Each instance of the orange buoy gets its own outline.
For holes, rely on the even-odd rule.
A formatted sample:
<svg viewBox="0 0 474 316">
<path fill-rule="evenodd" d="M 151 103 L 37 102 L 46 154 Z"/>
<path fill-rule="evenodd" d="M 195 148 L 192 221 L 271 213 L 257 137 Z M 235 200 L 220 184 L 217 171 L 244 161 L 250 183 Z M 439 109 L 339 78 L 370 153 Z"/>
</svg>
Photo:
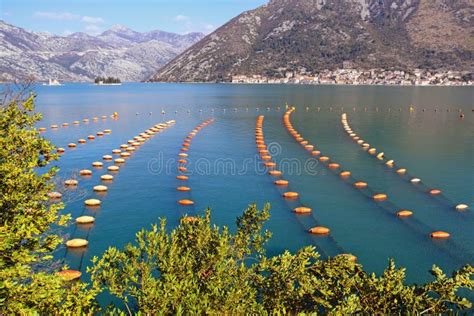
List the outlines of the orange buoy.
<svg viewBox="0 0 474 316">
<path fill-rule="evenodd" d="M 179 158 L 178 163 L 182 164 L 186 164 L 187 162 L 188 161 L 184 159 L 180 159 Z"/>
<path fill-rule="evenodd" d="M 68 186 L 74 186 L 78 185 L 78 181 L 74 179 L 68 179 L 64 181 L 65 185 Z"/>
<path fill-rule="evenodd" d="M 276 163 L 274 162 L 265 162 L 264 164 L 265 166 L 270 168 L 272 167 L 276 167 Z"/>
<path fill-rule="evenodd" d="M 66 244 L 67 247 L 70 248 L 76 248 L 85 247 L 88 245 L 88 241 L 84 239 L 83 239 L 75 238 L 77 239 L 72 239 L 67 241 Z"/>
<path fill-rule="evenodd" d="M 103 175 L 101 175 L 101 180 L 106 181 L 112 181 L 114 177 L 113 175 L 105 174 Z"/>
<path fill-rule="evenodd" d="M 373 199 L 376 201 L 385 201 L 387 199 L 387 195 L 386 194 L 382 194 L 381 193 L 373 195 Z"/>
<path fill-rule="evenodd" d="M 125 163 L 125 159 L 122 158 L 118 158 L 114 160 L 114 163 L 119 164 Z"/>
<path fill-rule="evenodd" d="M 330 233 L 330 229 L 326 227 L 321 226 L 317 226 L 310 229 L 309 230 L 310 233 L 313 234 L 322 235 L 326 235 Z"/>
<path fill-rule="evenodd" d="M 397 212 L 397 216 L 400 217 L 409 217 L 413 215 L 413 212 L 408 210 L 401 210 Z"/>
<path fill-rule="evenodd" d="M 83 122 L 89 122 L 89 119 L 85 118 L 84 120 L 83 118 Z"/>
<path fill-rule="evenodd" d="M 187 180 L 188 180 L 188 176 L 182 175 L 178 175 L 176 178 L 176 179 L 180 180 L 184 180 L 182 181 Z"/>
<path fill-rule="evenodd" d="M 75 148 L 76 146 L 76 144 L 74 143 L 69 143 L 68 146 L 70 148 Z"/>
<path fill-rule="evenodd" d="M 189 191 L 192 189 L 186 186 L 178 186 L 177 189 L 179 191 L 184 191 L 182 192 Z"/>
<path fill-rule="evenodd" d="M 129 157 L 131 155 L 130 152 L 121 152 L 120 156 L 123 157 Z"/>
<path fill-rule="evenodd" d="M 441 194 L 441 190 L 437 189 L 433 189 L 428 192 L 432 195 L 437 195 Z"/>
<path fill-rule="evenodd" d="M 320 158 L 319 156 L 319 161 L 324 162 L 329 160 L 329 157 L 325 156 L 321 156 Z"/>
<path fill-rule="evenodd" d="M 96 168 L 100 168 L 104 165 L 103 164 L 102 162 L 95 161 L 97 162 L 93 162 L 92 165 L 92 166 Z"/>
<path fill-rule="evenodd" d="M 76 218 L 76 223 L 79 224 L 89 224 L 94 222 L 95 220 L 95 218 L 91 216 L 81 216 Z"/>
<path fill-rule="evenodd" d="M 102 132 L 105 134 L 110 134 L 112 131 L 110 129 L 106 129 Z"/>
<path fill-rule="evenodd" d="M 447 232 L 441 231 L 435 231 L 430 234 L 431 238 L 441 238 L 443 239 L 451 237 L 449 236 L 451 235 Z"/>
<path fill-rule="evenodd" d="M 312 212 L 312 209 L 308 207 L 297 207 L 293 209 L 293 212 L 299 214 L 308 214 Z"/>
<path fill-rule="evenodd" d="M 269 155 L 262 155 L 261 158 L 262 160 L 267 161 L 271 160 L 273 158 Z"/>
<path fill-rule="evenodd" d="M 97 192 L 104 192 L 108 190 L 108 187 L 104 185 L 97 185 L 93 187 L 93 190 Z"/>
<path fill-rule="evenodd" d="M 288 181 L 286 180 L 281 180 L 283 179 L 274 181 L 274 184 L 280 186 L 286 186 L 288 185 Z"/>
<path fill-rule="evenodd" d="M 104 134 L 104 133 L 100 131 L 95 134 L 98 136 L 103 136 Z"/>
<path fill-rule="evenodd" d="M 308 145 L 309 142 L 305 140 L 303 141 L 301 141 L 300 144 L 304 146 Z"/>
<path fill-rule="evenodd" d="M 386 162 L 386 165 L 389 167 L 393 167 L 394 163 L 394 160 L 390 160 Z"/>
<path fill-rule="evenodd" d="M 57 272 L 57 274 L 62 280 L 67 281 L 72 281 L 80 278 L 82 274 L 81 272 L 77 270 L 67 269 L 68 270 L 64 270 Z"/>
<path fill-rule="evenodd" d="M 188 154 L 184 153 L 179 153 L 178 156 L 183 157 L 188 157 Z"/>
<path fill-rule="evenodd" d="M 135 151 L 135 147 L 131 146 L 127 147 L 125 150 L 128 152 L 130 152 Z"/>
<path fill-rule="evenodd" d="M 101 201 L 97 199 L 87 199 L 89 200 L 85 200 L 85 202 L 84 202 L 86 206 L 99 206 L 101 203 Z"/>
<path fill-rule="evenodd" d="M 283 193 L 283 197 L 289 199 L 295 199 L 299 197 L 299 194 L 296 192 L 292 192 L 291 191 Z"/>
<path fill-rule="evenodd" d="M 459 204 L 457 205 L 456 205 L 455 209 L 459 211 L 463 211 L 467 209 L 468 209 L 469 206 L 466 204 Z"/>
<path fill-rule="evenodd" d="M 312 145 L 305 145 L 304 148 L 309 151 L 312 151 L 314 148 L 314 146 Z"/>
<path fill-rule="evenodd" d="M 128 147 L 128 144 L 124 144 L 120 145 L 120 148 L 124 149 Z"/>
<path fill-rule="evenodd" d="M 103 158 L 103 160 L 111 160 L 114 158 L 110 155 L 105 155 L 101 158 Z"/>
<path fill-rule="evenodd" d="M 38 128 L 38 131 L 41 132 L 45 132 L 46 130 L 46 128 L 45 127 L 42 127 Z"/>
<path fill-rule="evenodd" d="M 417 183 L 421 182 L 421 179 L 417 178 L 413 178 L 409 181 L 413 183 Z"/>
<path fill-rule="evenodd" d="M 54 124 L 50 126 L 52 129 L 57 129 L 58 127 L 58 125 Z"/>
<path fill-rule="evenodd" d="M 355 187 L 360 189 L 362 188 L 366 188 L 368 186 L 366 182 L 358 181 L 360 182 L 355 182 L 354 185 Z"/>
<path fill-rule="evenodd" d="M 276 176 L 281 176 L 282 174 L 282 172 L 278 170 L 271 170 L 267 173 L 269 173 L 269 175 Z"/>
<path fill-rule="evenodd" d="M 54 200 L 61 199 L 62 195 L 61 193 L 57 192 L 50 192 L 47 194 L 50 199 Z"/>
<path fill-rule="evenodd" d="M 321 152 L 317 150 L 311 152 L 312 156 L 317 156 L 321 154 Z"/>
<path fill-rule="evenodd" d="M 406 169 L 405 168 L 401 168 L 397 170 L 396 169 L 396 173 L 401 174 L 405 174 L 406 173 Z"/>
<path fill-rule="evenodd" d="M 89 135 L 87 138 L 90 140 L 94 140 L 95 138 L 95 136 L 93 135 Z"/>
<path fill-rule="evenodd" d="M 340 174 L 341 177 L 346 178 L 344 177 L 349 177 L 351 174 L 351 172 L 349 171 L 342 171 Z"/>
<path fill-rule="evenodd" d="M 368 151 L 368 153 L 374 155 L 376 153 L 376 149 L 374 148 L 370 148 Z"/>
<path fill-rule="evenodd" d="M 86 143 L 86 140 L 84 139 L 80 139 L 79 138 L 78 143 L 82 144 Z"/>
<path fill-rule="evenodd" d="M 328 167 L 331 169 L 336 169 L 340 167 L 341 166 L 337 163 L 332 163 L 328 164 Z"/>
<path fill-rule="evenodd" d="M 195 203 L 191 200 L 187 199 L 181 199 L 183 200 L 179 200 L 178 203 L 181 205 L 192 205 Z"/>
<path fill-rule="evenodd" d="M 109 166 L 107 169 L 110 171 L 111 171 L 115 172 L 119 170 L 120 168 L 119 166 L 111 165 L 113 166 Z"/>
<path fill-rule="evenodd" d="M 80 170 L 80 175 L 85 176 L 87 176 L 92 175 L 92 171 L 87 169 Z"/>
</svg>

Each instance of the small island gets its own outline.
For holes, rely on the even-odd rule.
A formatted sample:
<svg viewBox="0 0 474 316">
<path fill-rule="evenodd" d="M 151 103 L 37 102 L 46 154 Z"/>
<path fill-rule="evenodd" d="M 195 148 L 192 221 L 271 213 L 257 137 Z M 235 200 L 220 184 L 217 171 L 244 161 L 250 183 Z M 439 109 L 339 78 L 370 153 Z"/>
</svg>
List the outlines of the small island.
<svg viewBox="0 0 474 316">
<path fill-rule="evenodd" d="M 94 84 L 99 85 L 121 85 L 121 81 L 119 78 L 109 77 L 102 77 L 98 76 L 100 77 L 96 77 L 94 81 Z"/>
</svg>

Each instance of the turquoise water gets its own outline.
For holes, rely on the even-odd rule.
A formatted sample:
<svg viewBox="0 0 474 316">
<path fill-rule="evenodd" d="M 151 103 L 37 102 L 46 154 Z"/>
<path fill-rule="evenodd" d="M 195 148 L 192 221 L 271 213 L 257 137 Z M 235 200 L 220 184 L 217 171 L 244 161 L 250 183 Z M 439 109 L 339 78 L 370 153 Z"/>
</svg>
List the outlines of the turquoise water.
<svg viewBox="0 0 474 316">
<path fill-rule="evenodd" d="M 76 217 L 84 214 L 97 217 L 95 224 L 85 227 L 71 226 L 65 233 L 72 237 L 89 239 L 87 250 L 72 251 L 58 250 L 57 258 L 65 257 L 71 268 L 85 270 L 92 256 L 99 255 L 110 246 L 121 246 L 133 240 L 135 232 L 144 227 L 148 228 L 161 217 L 166 217 L 170 226 L 176 225 L 183 214 L 202 214 L 207 207 L 213 208 L 212 217 L 216 224 L 234 227 L 235 219 L 249 203 L 271 203 L 271 217 L 266 226 L 274 234 L 267 247 L 269 254 L 277 254 L 287 249 L 294 251 L 301 247 L 312 244 L 324 255 L 334 255 L 342 251 L 355 254 L 368 271 L 380 273 L 387 264 L 387 258 L 395 258 L 397 263 L 406 267 L 409 282 L 421 282 L 430 279 L 428 271 L 434 263 L 448 272 L 466 263 L 474 263 L 474 216 L 471 209 L 460 213 L 452 207 L 459 202 L 474 206 L 473 111 L 474 89 L 467 87 L 391 87 L 187 84 L 128 84 L 106 87 L 83 84 L 68 84 L 61 87 L 36 87 L 38 110 L 44 113 L 44 121 L 38 125 L 45 126 L 119 112 L 119 120 L 106 119 L 54 130 L 48 129 L 43 135 L 61 147 L 104 129 L 111 129 L 112 133 L 67 151 L 57 163 L 62 178 L 76 176 L 79 169 L 93 169 L 94 175 L 88 179 L 80 178 L 78 189 L 65 193 L 66 211 Z M 368 182 L 373 191 L 387 193 L 393 206 L 414 211 L 414 217 L 401 220 L 388 211 L 384 203 L 376 203 L 311 157 L 286 131 L 282 119 L 286 102 L 297 107 L 291 122 L 302 135 L 324 153 L 339 163 L 356 178 Z M 175 125 L 154 136 L 127 159 L 106 193 L 98 197 L 103 201 L 99 210 L 89 210 L 84 207 L 84 199 L 97 197 L 91 187 L 101 183 L 99 175 L 107 173 L 106 168 L 95 171 L 90 164 L 151 126 L 169 120 L 177 120 Z M 258 114 L 265 115 L 263 131 L 277 163 L 281 163 L 292 190 L 300 192 L 300 203 L 312 207 L 313 215 L 297 216 L 290 211 L 295 203 L 281 199 L 282 190 L 273 185 L 273 178 L 266 174 L 259 163 L 255 143 L 255 121 Z M 355 132 L 377 149 L 383 151 L 413 176 L 420 178 L 427 187 L 441 189 L 445 195 L 436 198 L 419 189 L 365 152 L 345 134 L 340 121 L 340 114 L 347 111 L 349 121 Z M 179 184 L 176 160 L 184 138 L 197 125 L 209 118 L 216 118 L 213 123 L 203 128 L 194 138 L 189 153 L 190 193 L 175 191 Z M 316 222 L 331 229 L 331 237 L 313 237 L 305 231 Z M 428 236 L 432 230 L 447 230 L 452 236 L 449 240 L 435 241 Z M 190 198 L 195 201 L 194 207 L 178 207 L 177 199 Z M 464 119 L 459 119 L 459 110 L 466 114 Z M 415 112 L 408 111 L 409 105 L 414 105 Z"/>
</svg>

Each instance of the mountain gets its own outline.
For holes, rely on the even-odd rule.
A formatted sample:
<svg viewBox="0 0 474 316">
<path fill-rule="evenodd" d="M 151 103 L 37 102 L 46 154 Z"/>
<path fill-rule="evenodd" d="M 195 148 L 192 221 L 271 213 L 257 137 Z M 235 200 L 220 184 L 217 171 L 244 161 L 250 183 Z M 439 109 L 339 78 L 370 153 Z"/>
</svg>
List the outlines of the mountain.
<svg viewBox="0 0 474 316">
<path fill-rule="evenodd" d="M 314 72 L 326 69 L 341 68 L 345 61 L 357 68 L 387 68 L 408 69 L 417 68 L 428 69 L 473 70 L 474 56 L 474 8 L 472 0 L 272 0 L 265 5 L 237 16 L 171 61 L 150 78 L 151 81 L 229 81 L 232 75 L 263 75 L 281 78 L 288 71 Z"/>
<path fill-rule="evenodd" d="M 117 77 L 124 81 L 140 81 L 148 78 L 167 62 L 190 46 L 204 37 L 203 33 L 191 33 L 183 35 L 165 32 L 157 30 L 143 33 L 134 31 L 126 27 L 117 25 L 97 36 L 79 32 L 66 36 L 58 36 L 47 33 L 31 32 L 4 22 L 0 20 L 0 80 L 7 81 L 22 79 L 33 76 L 37 81 L 45 81 L 51 78 L 63 81 L 90 81 L 99 76 L 110 76 Z"/>
</svg>

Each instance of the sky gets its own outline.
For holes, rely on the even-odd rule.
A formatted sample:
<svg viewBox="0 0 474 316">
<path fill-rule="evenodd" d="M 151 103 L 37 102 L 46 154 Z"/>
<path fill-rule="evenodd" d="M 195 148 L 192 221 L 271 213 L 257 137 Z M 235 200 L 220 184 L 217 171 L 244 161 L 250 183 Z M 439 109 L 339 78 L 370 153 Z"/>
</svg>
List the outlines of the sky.
<svg viewBox="0 0 474 316">
<path fill-rule="evenodd" d="M 266 3 L 269 0 L 151 0 L 17 0 L 0 0 L 0 19 L 8 23 L 30 30 L 40 32 L 47 32 L 58 35 L 66 35 L 76 32 L 84 32 L 94 35 L 101 33 L 114 25 L 123 25 L 140 32 L 148 31 L 157 29 L 182 34 L 192 32 L 202 32 L 208 34 L 241 12 L 255 8 Z"/>
</svg>

